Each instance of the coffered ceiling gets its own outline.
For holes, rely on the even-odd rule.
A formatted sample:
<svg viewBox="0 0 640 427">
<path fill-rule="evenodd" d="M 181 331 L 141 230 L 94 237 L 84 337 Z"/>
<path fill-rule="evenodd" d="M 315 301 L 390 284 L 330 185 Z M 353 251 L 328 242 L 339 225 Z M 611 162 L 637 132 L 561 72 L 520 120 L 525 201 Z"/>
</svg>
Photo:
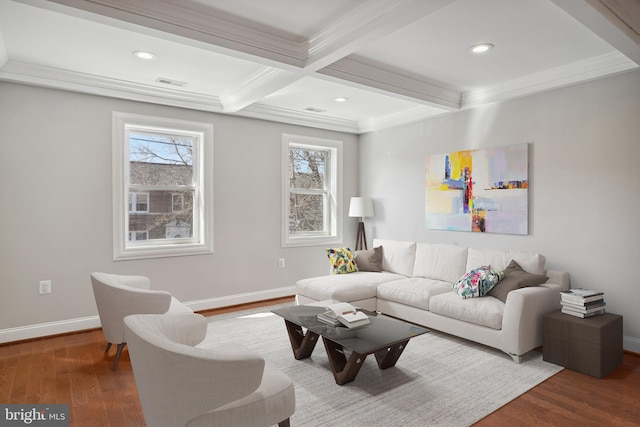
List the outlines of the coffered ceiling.
<svg viewBox="0 0 640 427">
<path fill-rule="evenodd" d="M 22 83 L 356 133 L 372 131 L 498 101 L 515 98 L 632 70 L 640 66 L 640 0 L 81 0 L 0 0 L 0 80 Z M 494 48 L 481 55 L 470 54 L 470 46 L 489 42 Z M 134 51 L 151 52 L 155 58 L 146 61 L 133 55 Z"/>
</svg>

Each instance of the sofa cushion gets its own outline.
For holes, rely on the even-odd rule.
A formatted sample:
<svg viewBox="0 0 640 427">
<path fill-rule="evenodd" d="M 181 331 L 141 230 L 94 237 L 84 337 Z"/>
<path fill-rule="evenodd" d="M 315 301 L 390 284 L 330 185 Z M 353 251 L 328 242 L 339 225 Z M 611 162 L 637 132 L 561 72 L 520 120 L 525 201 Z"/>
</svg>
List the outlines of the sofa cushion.
<svg viewBox="0 0 640 427">
<path fill-rule="evenodd" d="M 516 261 L 512 260 L 508 267 L 504 271 L 504 279 L 489 291 L 488 295 L 492 296 L 506 303 L 507 294 L 513 290 L 525 287 L 537 286 L 547 281 L 548 277 L 545 275 L 532 274 L 525 271 Z"/>
<path fill-rule="evenodd" d="M 504 276 L 504 272 L 500 270 L 495 270 L 487 266 L 483 266 L 472 270 L 464 275 L 454 284 L 453 289 L 462 299 L 481 297 L 487 294 Z"/>
<path fill-rule="evenodd" d="M 487 327 L 498 330 L 502 329 L 502 322 L 505 303 L 495 298 L 488 296 L 480 298 L 461 299 L 455 292 L 448 292 L 439 295 L 433 296 L 429 299 L 429 309 L 432 313 Z"/>
<path fill-rule="evenodd" d="M 444 281 L 454 283 L 464 274 L 467 260 L 467 248 L 454 245 L 442 244 L 417 243 L 416 248 L 415 264 L 413 272 L 413 277 L 425 277 Z"/>
<path fill-rule="evenodd" d="M 397 280 L 403 278 L 403 276 L 383 271 L 384 272 L 356 272 L 351 274 L 331 275 L 322 276 L 304 279 L 297 281 L 296 286 L 296 293 L 318 301 L 331 299 L 343 302 L 347 302 L 370 298 L 375 298 L 377 295 L 377 285 L 389 281 Z"/>
<path fill-rule="evenodd" d="M 333 274 L 344 274 L 356 272 L 359 270 L 354 260 L 354 256 L 349 248 L 327 248 L 326 250 L 330 263 L 332 267 Z"/>
<path fill-rule="evenodd" d="M 356 264 L 359 271 L 363 271 L 378 272 L 382 271 L 382 262 L 383 250 L 382 245 L 369 250 L 357 250 L 354 255 Z"/>
<path fill-rule="evenodd" d="M 519 251 L 504 251 L 484 249 L 469 248 L 467 262 L 465 271 L 469 271 L 475 268 L 483 266 L 490 266 L 495 269 L 500 270 L 504 270 L 513 259 L 517 262 L 528 272 L 536 274 L 543 274 L 546 260 L 544 256 L 538 253 Z"/>
<path fill-rule="evenodd" d="M 382 270 L 399 274 L 408 277 L 412 276 L 415 262 L 416 244 L 415 242 L 400 241 L 381 239 L 374 239 L 373 247 L 382 246 L 383 248 Z"/>
<path fill-rule="evenodd" d="M 433 279 L 413 277 L 394 281 L 383 283 L 378 286 L 378 299 L 387 300 L 426 310 L 429 310 L 429 300 L 432 296 L 451 292 L 451 287 L 450 283 Z"/>
</svg>

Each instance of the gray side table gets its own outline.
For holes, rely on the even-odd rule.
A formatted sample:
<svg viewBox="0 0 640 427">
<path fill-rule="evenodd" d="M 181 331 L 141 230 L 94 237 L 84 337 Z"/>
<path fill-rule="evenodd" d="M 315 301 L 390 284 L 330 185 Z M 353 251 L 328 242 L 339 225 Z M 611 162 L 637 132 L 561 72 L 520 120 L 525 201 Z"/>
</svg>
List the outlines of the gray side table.
<svg viewBox="0 0 640 427">
<path fill-rule="evenodd" d="M 543 316 L 543 360 L 601 379 L 622 364 L 623 354 L 623 327 L 622 316 L 608 313 L 587 318 L 580 318 L 562 313 L 558 310 Z"/>
</svg>

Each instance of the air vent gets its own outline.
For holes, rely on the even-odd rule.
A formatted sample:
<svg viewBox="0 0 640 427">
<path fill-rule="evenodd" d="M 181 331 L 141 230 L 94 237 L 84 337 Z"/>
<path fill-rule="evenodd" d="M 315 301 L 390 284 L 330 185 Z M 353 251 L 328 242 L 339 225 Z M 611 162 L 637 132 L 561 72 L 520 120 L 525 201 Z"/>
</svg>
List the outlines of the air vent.
<svg viewBox="0 0 640 427">
<path fill-rule="evenodd" d="M 322 109 L 314 107 L 308 107 L 304 109 L 307 111 L 309 111 L 317 113 L 323 113 L 327 111 L 327 110 Z"/>
<path fill-rule="evenodd" d="M 166 78 L 157 78 L 156 82 L 162 84 L 174 86 L 179 87 L 184 87 L 188 84 L 186 82 L 182 82 Z"/>
</svg>

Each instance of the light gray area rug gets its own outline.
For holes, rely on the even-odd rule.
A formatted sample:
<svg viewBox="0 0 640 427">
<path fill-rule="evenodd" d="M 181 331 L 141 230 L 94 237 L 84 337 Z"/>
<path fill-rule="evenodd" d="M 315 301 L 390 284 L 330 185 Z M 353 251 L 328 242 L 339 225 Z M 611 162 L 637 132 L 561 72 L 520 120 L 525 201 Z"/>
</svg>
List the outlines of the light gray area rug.
<svg viewBox="0 0 640 427">
<path fill-rule="evenodd" d="M 294 381 L 296 394 L 296 411 L 291 420 L 292 427 L 309 426 L 344 425 L 351 427 L 380 426 L 469 426 L 561 370 L 561 367 L 543 361 L 541 352 L 532 351 L 525 355 L 521 364 L 514 363 L 510 356 L 496 350 L 434 331 L 411 339 L 395 367 L 384 370 L 379 369 L 373 355 L 368 356 L 355 381 L 340 387 L 335 383 L 322 342 L 318 343 L 311 357 L 300 361 L 294 359 L 283 318 L 270 313 L 270 309 L 286 304 L 211 317 L 207 337 L 200 346 L 205 347 L 226 342 L 239 342 L 263 356 L 267 366 L 287 374 Z"/>
</svg>

